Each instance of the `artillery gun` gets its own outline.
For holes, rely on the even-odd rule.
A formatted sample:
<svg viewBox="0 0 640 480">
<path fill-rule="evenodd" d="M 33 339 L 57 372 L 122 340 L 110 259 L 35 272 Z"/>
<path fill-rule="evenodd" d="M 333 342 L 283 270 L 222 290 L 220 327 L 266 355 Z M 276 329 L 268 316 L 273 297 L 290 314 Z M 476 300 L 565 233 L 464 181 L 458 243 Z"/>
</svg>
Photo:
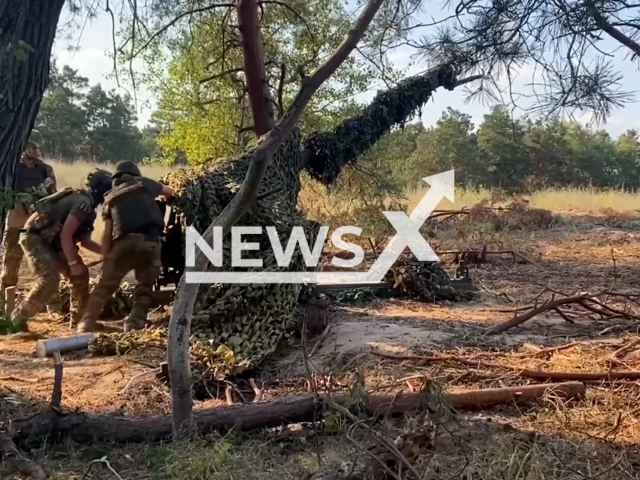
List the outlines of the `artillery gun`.
<svg viewBox="0 0 640 480">
<path fill-rule="evenodd" d="M 401 125 L 415 114 L 431 97 L 435 89 L 442 86 L 450 90 L 456 86 L 455 74 L 450 67 L 441 67 L 403 81 L 393 88 L 378 94 L 372 103 L 359 114 L 346 120 L 329 132 L 315 132 L 305 136 L 296 128 L 274 154 L 259 191 L 258 200 L 237 224 L 248 226 L 275 226 L 282 245 L 287 242 L 294 227 L 302 227 L 308 244 L 314 245 L 318 227 L 308 220 L 296 209 L 300 190 L 300 172 L 303 168 L 317 181 L 330 185 L 339 175 L 341 170 L 370 148 L 394 126 Z M 200 359 L 215 376 L 222 379 L 256 367 L 299 327 L 292 317 L 299 300 L 301 286 L 296 284 L 215 284 L 200 286 L 191 323 L 192 355 Z M 256 145 L 252 145 L 244 152 L 231 158 L 190 169 L 183 169 L 167 174 L 161 181 L 170 186 L 176 194 L 170 204 L 158 203 L 166 219 L 166 226 L 162 241 L 162 268 L 156 287 L 157 291 L 172 284 L 176 286 L 184 270 L 184 235 L 187 224 L 203 233 L 235 195 L 246 176 Z M 400 276 L 405 283 L 400 287 L 426 301 L 441 299 L 458 300 L 467 296 L 451 286 L 449 277 L 438 264 L 417 264 L 411 255 L 398 263 L 399 276 L 392 272 L 386 280 L 397 284 Z M 295 249 L 288 266 L 282 267 L 277 264 L 269 236 L 264 231 L 257 239 L 264 262 L 259 270 L 268 272 L 301 271 L 307 268 L 299 246 Z M 223 245 L 223 266 L 209 266 L 210 272 L 234 270 L 229 261 L 230 242 L 226 238 Z"/>
</svg>

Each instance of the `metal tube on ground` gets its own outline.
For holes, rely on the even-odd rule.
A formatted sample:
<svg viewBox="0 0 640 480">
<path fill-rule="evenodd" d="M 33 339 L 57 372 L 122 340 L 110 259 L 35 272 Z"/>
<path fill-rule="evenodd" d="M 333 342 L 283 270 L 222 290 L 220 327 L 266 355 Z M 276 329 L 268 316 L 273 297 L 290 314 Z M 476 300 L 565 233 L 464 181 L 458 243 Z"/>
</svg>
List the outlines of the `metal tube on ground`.
<svg viewBox="0 0 640 480">
<path fill-rule="evenodd" d="M 94 336 L 94 333 L 85 333 L 69 337 L 63 337 L 37 341 L 36 346 L 36 353 L 37 357 L 42 358 L 49 356 L 52 356 L 55 351 L 59 351 L 61 353 L 87 348 Z"/>
</svg>

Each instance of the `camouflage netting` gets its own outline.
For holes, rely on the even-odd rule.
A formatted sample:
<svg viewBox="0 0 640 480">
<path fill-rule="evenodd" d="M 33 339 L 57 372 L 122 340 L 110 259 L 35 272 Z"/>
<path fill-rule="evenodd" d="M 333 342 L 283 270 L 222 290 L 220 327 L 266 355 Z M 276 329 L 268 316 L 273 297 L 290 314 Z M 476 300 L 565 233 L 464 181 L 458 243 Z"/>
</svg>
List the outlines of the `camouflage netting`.
<svg viewBox="0 0 640 480">
<path fill-rule="evenodd" d="M 267 285 L 203 285 L 200 289 L 193 316 L 191 354 L 203 363 L 218 377 L 234 375 L 257 366 L 297 328 L 291 317 L 298 302 L 300 285 L 279 284 Z M 307 166 L 312 175 L 326 183 L 335 178 L 340 167 L 368 149 L 394 125 L 406 121 L 427 100 L 438 85 L 452 85 L 453 78 L 443 79 L 444 73 L 432 73 L 401 83 L 398 87 L 378 95 L 362 115 L 344 122 L 331 133 L 310 135 L 306 142 L 306 154 L 313 150 L 312 161 Z M 232 199 L 244 180 L 250 162 L 252 150 L 226 161 L 207 166 L 170 173 L 161 180 L 173 188 L 177 196 L 172 206 L 179 215 L 182 228 L 192 224 L 201 234 Z M 275 154 L 262 184 L 259 195 L 284 186 L 280 191 L 258 202 L 237 224 L 249 226 L 276 226 L 282 246 L 286 246 L 293 226 L 303 226 L 309 245 L 315 244 L 316 231 L 298 212 L 296 206 L 300 189 L 299 170 L 301 155 L 301 135 L 297 128 Z M 101 335 L 94 340 L 91 350 L 94 355 L 119 354 L 134 349 L 150 334 L 155 340 L 163 335 L 163 330 L 145 331 L 128 334 Z M 288 267 L 278 267 L 267 232 L 246 240 L 260 243 L 260 249 L 254 258 L 264 258 L 263 267 L 242 270 L 279 271 L 302 271 L 307 268 L 298 246 Z M 421 267 L 405 265 L 404 277 L 414 282 L 400 280 L 399 285 L 410 285 L 411 294 L 425 299 L 452 298 L 452 293 L 448 289 L 430 285 L 427 278 L 417 286 L 408 269 Z M 212 272 L 239 270 L 230 266 L 230 240 L 227 235 L 224 245 L 223 268 L 209 268 Z M 430 278 L 442 280 L 446 274 L 438 264 L 427 268 Z M 244 258 L 252 258 L 251 252 L 245 252 Z"/>
<path fill-rule="evenodd" d="M 210 364 L 211 370 L 238 374 L 261 363 L 293 331 L 292 314 L 297 304 L 300 285 L 290 284 L 250 285 L 214 285 L 202 285 L 197 299 L 192 320 L 193 349 L 198 350 L 199 358 Z M 172 206 L 179 215 L 182 226 L 193 225 L 199 233 L 204 231 L 230 201 L 244 180 L 252 156 L 250 151 L 222 164 L 171 173 L 161 180 L 172 187 L 177 194 Z M 309 243 L 315 242 L 315 234 L 311 226 L 295 209 L 299 190 L 298 168 L 300 151 L 300 133 L 296 129 L 275 155 L 262 184 L 260 194 L 284 186 L 282 190 L 258 202 L 236 225 L 259 226 L 276 226 L 282 244 L 287 245 L 290 230 L 295 226 L 303 227 Z M 250 241 L 260 243 L 260 249 L 253 258 L 264 258 L 263 267 L 242 270 L 279 271 L 301 271 L 307 268 L 298 247 L 289 266 L 281 268 L 277 265 L 268 235 L 264 230 L 261 235 L 252 236 Z M 231 266 L 230 241 L 228 236 L 224 244 L 223 267 L 210 267 L 211 272 L 240 270 Z M 106 347 L 107 339 L 102 339 L 104 347 L 93 346 L 93 352 L 105 354 L 114 350 Z M 121 343 L 123 337 L 111 336 L 113 342 Z"/>
<path fill-rule="evenodd" d="M 420 262 L 412 255 L 400 255 L 393 268 L 385 276 L 385 281 L 394 282 L 394 286 L 402 289 L 409 296 L 423 302 L 434 302 L 439 300 L 460 301 L 474 299 L 474 293 L 456 289 L 451 285 L 449 276 L 439 263 L 431 262 Z"/>
</svg>

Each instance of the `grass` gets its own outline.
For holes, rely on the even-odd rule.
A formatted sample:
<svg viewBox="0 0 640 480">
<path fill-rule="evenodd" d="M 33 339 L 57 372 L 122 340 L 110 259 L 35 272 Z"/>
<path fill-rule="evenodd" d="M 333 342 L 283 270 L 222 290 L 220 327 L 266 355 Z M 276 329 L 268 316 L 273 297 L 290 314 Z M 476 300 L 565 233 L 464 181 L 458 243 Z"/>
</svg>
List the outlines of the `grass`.
<svg viewBox="0 0 640 480">
<path fill-rule="evenodd" d="M 583 188 L 550 188 L 526 196 L 532 207 L 550 210 L 557 212 L 592 213 L 601 213 L 613 211 L 619 213 L 628 213 L 640 211 L 640 193 L 631 193 L 618 189 L 600 190 L 587 187 Z M 59 186 L 81 187 L 83 178 L 94 168 L 104 168 L 114 172 L 115 165 L 78 161 L 71 163 L 48 159 L 55 171 Z M 475 191 L 456 188 L 454 204 L 443 198 L 437 209 L 459 209 L 472 206 L 483 200 L 491 198 L 491 192 L 486 189 Z M 312 217 L 315 209 L 344 210 L 344 205 L 334 205 L 331 201 L 331 196 L 323 193 L 321 189 L 307 187 L 301 192 L 301 200 Z M 156 180 L 171 171 L 171 167 L 157 166 L 141 166 L 142 174 Z M 408 208 L 413 208 L 429 189 L 425 188 L 406 193 Z M 355 199 L 350 207 L 355 208 L 359 202 Z"/>
<path fill-rule="evenodd" d="M 94 162 L 77 161 L 75 162 L 65 162 L 51 159 L 44 160 L 53 167 L 57 180 L 59 188 L 70 186 L 76 188 L 82 187 L 83 178 L 95 168 L 101 168 L 113 172 L 115 171 L 115 165 L 111 164 L 102 164 Z M 171 171 L 171 167 L 141 165 L 140 168 L 143 175 L 153 179 L 157 180 L 167 173 Z"/>
<path fill-rule="evenodd" d="M 578 228 L 520 231 L 505 230 L 485 236 L 475 225 L 462 224 L 437 231 L 439 243 L 451 230 L 451 240 L 443 241 L 442 248 L 483 245 L 528 248 L 540 254 L 540 266 L 513 263 L 512 258 L 493 258 L 490 264 L 472 270 L 482 292 L 482 306 L 459 304 L 454 308 L 391 301 L 362 307 L 336 307 L 334 322 L 365 320 L 373 325 L 405 324 L 448 335 L 438 346 L 416 345 L 416 353 L 440 353 L 470 356 L 489 351 L 506 353 L 490 361 L 512 367 L 558 371 L 607 371 L 614 346 L 577 346 L 546 357 L 533 357 L 536 349 L 566 342 L 573 338 L 600 336 L 605 328 L 636 328 L 625 321 L 595 321 L 584 318 L 571 325 L 550 317 L 533 318 L 527 325 L 504 336 L 485 337 L 482 333 L 488 324 L 511 316 L 485 307 L 509 308 L 535 302 L 543 285 L 558 291 L 596 291 L 609 286 L 615 273 L 619 290 L 636 289 L 638 242 L 604 228 L 594 235 L 590 221 L 575 221 Z M 439 430 L 434 449 L 422 452 L 417 465 L 426 480 L 458 479 L 497 480 L 566 480 L 639 478 L 640 413 L 635 411 L 640 392 L 637 382 L 589 383 L 586 398 L 564 403 L 549 397 L 532 406 L 486 410 L 481 416 L 462 414 Z M 343 427 L 328 431 L 315 428 L 309 437 L 282 429 L 258 432 L 209 435 L 189 443 L 88 447 L 64 443 L 29 454 L 54 473 L 53 480 L 81 479 L 92 457 L 90 450 L 102 450 L 122 478 L 164 480 L 245 479 L 278 480 L 308 478 L 322 460 L 323 467 L 364 458 L 360 449 L 348 442 Z M 132 359 L 98 359 L 95 363 L 69 357 L 69 374 L 65 374 L 66 407 L 110 412 L 125 404 L 127 415 L 169 412 L 169 390 L 151 375 L 123 396 L 118 392 L 139 370 Z M 384 360 L 365 370 L 369 390 L 406 390 L 405 382 L 396 383 L 399 378 L 426 372 L 431 377 L 452 377 L 452 391 L 528 384 L 511 371 L 493 367 L 471 369 L 454 363 L 391 362 Z M 528 197 L 532 206 L 558 211 L 595 214 L 612 210 L 627 214 L 640 207 L 640 196 L 618 191 L 599 192 L 591 189 L 560 189 L 543 191 Z M 32 344 L 2 343 L 3 356 L 22 359 L 7 372 L 19 377 L 35 376 L 35 368 L 42 369 L 42 378 L 50 378 L 47 365 L 31 362 Z M 399 431 L 411 430 L 429 420 L 429 415 L 370 424 L 392 440 Z M 54 164 L 62 184 L 77 185 L 91 166 Z M 32 392 L 28 397 L 49 401 L 50 389 L 48 384 L 6 380 L 18 392 Z M 457 191 L 455 205 L 443 200 L 439 208 L 462 208 L 489 197 L 489 192 Z M 410 344 L 392 331 L 385 341 L 375 340 L 396 349 Z M 42 317 L 33 324 L 46 332 L 66 328 Z M 626 369 L 637 369 L 640 364 L 640 351 L 625 356 Z M 88 478 L 115 478 L 105 467 L 97 465 Z M 143 174 L 157 178 L 168 170 L 144 169 Z M 416 204 L 427 190 L 407 195 Z M 364 449 L 377 444 L 366 439 L 357 439 Z M 13 478 L 0 464 L 0 478 Z M 336 380 L 348 386 L 349 382 L 338 374 Z M 276 396 L 293 392 L 276 389 Z M 421 388 L 416 379 L 410 389 Z M 462 237 L 463 227 L 471 231 Z M 616 248 L 614 267 L 612 247 Z"/>
<path fill-rule="evenodd" d="M 618 189 L 599 190 L 594 188 L 568 188 L 550 188 L 524 196 L 528 200 L 531 207 L 549 210 L 559 213 L 584 213 L 597 214 L 610 212 L 623 213 L 629 213 L 640 211 L 640 193 L 633 193 Z M 490 191 L 485 189 L 474 191 L 456 189 L 454 204 L 443 198 L 437 209 L 460 209 L 472 206 L 483 200 L 490 199 L 492 195 Z M 427 187 L 416 191 L 407 193 L 408 205 L 412 207 L 416 205 L 427 191 Z"/>
<path fill-rule="evenodd" d="M 331 227 L 346 225 L 357 225 L 363 228 L 362 238 L 392 233 L 390 225 L 375 205 L 365 206 L 365 202 L 358 197 L 348 198 L 343 195 L 335 196 L 318 184 L 304 182 L 299 201 L 308 217 Z M 568 215 L 584 214 L 603 215 L 629 214 L 640 210 L 640 194 L 622 191 L 618 189 L 598 190 L 594 188 L 550 188 L 525 196 L 532 208 L 544 209 Z M 94 168 L 104 168 L 114 172 L 115 165 L 94 163 L 79 161 L 71 163 L 49 159 L 58 180 L 59 189 L 66 186 L 81 187 L 83 178 Z M 492 200 L 492 191 L 484 189 L 475 191 L 458 188 L 455 193 L 455 203 L 443 198 L 436 209 L 455 210 L 470 207 L 484 200 Z M 157 166 L 141 166 L 142 175 L 157 180 L 171 171 L 171 167 Z M 412 210 L 429 189 L 426 187 L 405 193 L 407 210 Z M 94 239 L 100 239 L 104 227 L 99 214 L 94 229 Z M 507 200 L 497 199 L 494 195 L 493 200 Z"/>
<path fill-rule="evenodd" d="M 53 167 L 56 177 L 59 189 L 69 186 L 76 188 L 83 188 L 83 180 L 90 172 L 96 168 L 101 168 L 113 172 L 115 171 L 115 165 L 111 164 L 102 164 L 94 162 L 79 161 L 73 162 L 65 162 L 51 159 L 44 160 Z M 157 180 L 172 170 L 170 167 L 140 165 L 142 175 Z M 101 238 L 103 230 L 103 222 L 99 211 L 94 227 L 93 238 L 98 241 Z"/>
</svg>

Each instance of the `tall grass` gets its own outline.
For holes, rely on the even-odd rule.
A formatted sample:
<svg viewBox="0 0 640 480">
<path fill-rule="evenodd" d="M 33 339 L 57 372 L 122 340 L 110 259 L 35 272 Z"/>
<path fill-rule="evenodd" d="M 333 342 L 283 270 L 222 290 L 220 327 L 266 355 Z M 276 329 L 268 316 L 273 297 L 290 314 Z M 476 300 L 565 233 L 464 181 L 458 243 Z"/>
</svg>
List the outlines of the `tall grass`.
<svg viewBox="0 0 640 480">
<path fill-rule="evenodd" d="M 593 188 L 566 187 L 568 188 L 550 188 L 523 196 L 529 201 L 529 205 L 533 208 L 538 208 L 560 213 L 591 214 L 597 214 L 609 212 L 624 213 L 630 213 L 640 211 L 640 194 L 617 189 L 602 190 Z M 460 209 L 474 205 L 482 200 L 491 198 L 491 191 L 486 189 L 475 191 L 456 189 L 454 204 L 443 198 L 437 209 Z M 427 187 L 423 189 L 407 193 L 407 206 L 412 208 L 417 204 L 427 191 Z"/>
<path fill-rule="evenodd" d="M 56 178 L 58 189 L 70 186 L 74 188 L 83 188 L 83 182 L 88 173 L 97 168 L 101 168 L 113 172 L 115 171 L 115 165 L 111 164 L 103 164 L 92 162 L 79 161 L 73 162 L 64 162 L 53 159 L 47 159 L 44 161 L 53 167 Z M 157 180 L 167 173 L 171 171 L 171 167 L 141 165 L 140 168 L 142 175 Z M 98 241 L 101 239 L 104 228 L 100 209 L 99 209 L 92 236 L 93 239 Z"/>
<path fill-rule="evenodd" d="M 640 194 L 628 192 L 619 189 L 599 190 L 592 188 L 550 188 L 526 196 L 531 207 L 569 214 L 630 213 L 640 210 Z M 371 212 L 363 207 L 365 199 L 347 198 L 330 194 L 325 189 L 311 183 L 303 182 L 300 198 L 301 204 L 309 218 L 317 219 L 332 226 L 357 224 L 378 219 L 377 211 Z M 54 160 L 47 160 L 55 170 L 59 188 L 67 186 L 81 187 L 83 178 L 94 168 L 103 168 L 114 172 L 114 165 L 109 165 L 79 161 L 71 163 Z M 485 199 L 491 198 L 491 191 L 486 189 L 476 191 L 456 188 L 454 204 L 443 198 L 437 209 L 455 209 L 468 208 Z M 171 167 L 144 165 L 140 167 L 143 175 L 157 180 L 170 171 Z M 413 209 L 428 190 L 425 184 L 424 188 L 406 193 L 406 206 L 409 211 Z M 94 236 L 101 235 L 102 223 L 99 215 Z M 386 220 L 380 212 L 379 221 L 386 224 Z M 363 217 L 363 211 L 374 219 Z"/>
<path fill-rule="evenodd" d="M 111 164 L 103 164 L 92 162 L 79 161 L 73 162 L 64 162 L 52 159 L 47 159 L 46 162 L 53 167 L 58 184 L 58 188 L 69 186 L 76 188 L 82 187 L 82 182 L 86 175 L 96 168 L 101 168 L 113 172 L 115 171 L 115 165 Z M 140 165 L 141 173 L 145 176 L 157 180 L 170 171 L 171 167 Z"/>
</svg>

